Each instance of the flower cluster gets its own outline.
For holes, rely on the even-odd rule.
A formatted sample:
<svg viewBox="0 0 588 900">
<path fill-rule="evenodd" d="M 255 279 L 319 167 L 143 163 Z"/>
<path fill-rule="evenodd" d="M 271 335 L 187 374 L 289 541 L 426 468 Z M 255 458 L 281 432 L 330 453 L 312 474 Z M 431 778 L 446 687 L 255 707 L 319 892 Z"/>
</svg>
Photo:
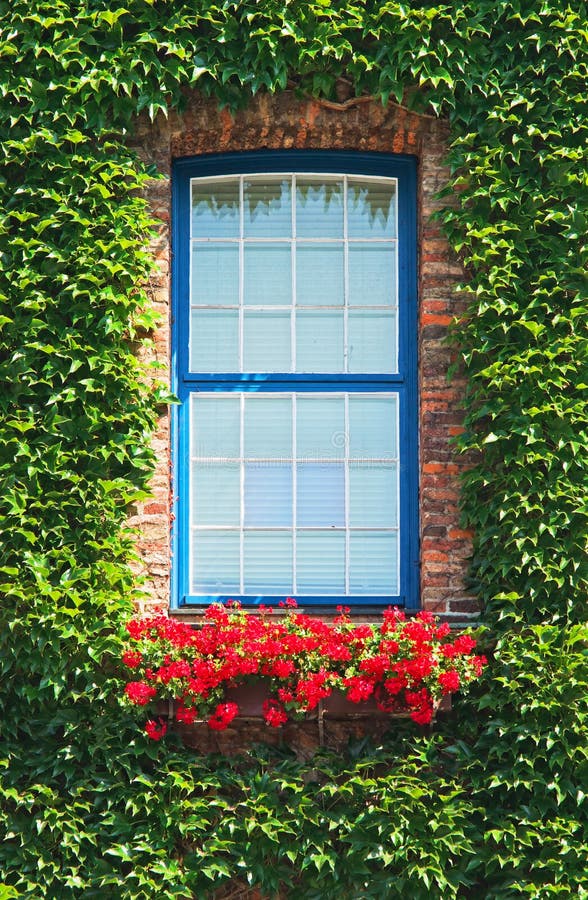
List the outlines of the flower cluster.
<svg viewBox="0 0 588 900">
<path fill-rule="evenodd" d="M 410 618 L 397 609 L 387 609 L 380 624 L 353 624 L 348 608 L 338 607 L 338 615 L 331 624 L 302 613 L 291 597 L 282 606 L 285 614 L 277 616 L 265 608 L 249 613 L 237 604 L 209 606 L 203 626 L 194 627 L 161 614 L 132 620 L 127 625 L 130 645 L 121 658 L 130 675 L 124 691 L 127 702 L 142 707 L 158 700 L 174 700 L 176 721 L 186 724 L 205 719 L 211 729 L 224 730 L 239 713 L 239 706 L 227 697 L 227 689 L 255 681 L 266 681 L 270 695 L 262 707 L 266 723 L 275 728 L 312 710 L 335 690 L 342 691 L 350 702 L 359 703 L 370 700 L 387 713 L 406 709 L 415 722 L 428 725 L 441 698 L 463 688 L 482 673 L 486 658 L 475 654 L 476 641 L 465 632 L 451 640 L 449 625 L 440 623 L 427 611 Z M 145 728 L 148 735 L 158 741 L 165 733 L 165 724 L 150 719 Z"/>
</svg>

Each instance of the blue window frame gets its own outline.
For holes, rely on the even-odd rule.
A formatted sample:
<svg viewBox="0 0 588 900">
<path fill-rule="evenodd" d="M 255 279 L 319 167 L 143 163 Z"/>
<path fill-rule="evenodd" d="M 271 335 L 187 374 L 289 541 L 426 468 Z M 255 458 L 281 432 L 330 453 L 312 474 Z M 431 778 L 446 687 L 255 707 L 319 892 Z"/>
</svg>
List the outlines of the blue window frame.
<svg viewBox="0 0 588 900">
<path fill-rule="evenodd" d="M 173 388 L 179 399 L 172 422 L 174 498 L 172 607 L 192 607 L 236 598 L 246 605 L 272 604 L 292 595 L 304 606 L 319 608 L 343 604 L 364 609 L 391 604 L 418 607 L 418 535 L 416 298 L 416 162 L 409 156 L 316 151 L 267 151 L 180 159 L 173 169 Z"/>
</svg>

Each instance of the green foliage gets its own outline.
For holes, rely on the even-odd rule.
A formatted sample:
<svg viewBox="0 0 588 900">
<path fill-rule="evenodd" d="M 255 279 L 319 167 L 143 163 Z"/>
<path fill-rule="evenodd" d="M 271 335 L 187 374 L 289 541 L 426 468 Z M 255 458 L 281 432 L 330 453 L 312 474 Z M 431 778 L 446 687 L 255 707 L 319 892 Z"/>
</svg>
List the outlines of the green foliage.
<svg viewBox="0 0 588 900">
<path fill-rule="evenodd" d="M 587 897 L 586 761 L 586 534 L 586 125 L 587 9 L 583 0 L 467 0 L 458 4 L 357 0 L 241 0 L 232 2 L 131 0 L 122 6 L 109 0 L 13 0 L 0 6 L 0 254 L 0 473 L 1 696 L 0 897 L 188 898 L 209 896 L 234 879 L 272 895 L 289 883 L 291 898 Z M 470 310 L 453 335 L 468 376 L 465 431 L 458 444 L 478 460 L 464 481 L 464 517 L 477 533 L 471 578 L 498 646 L 483 688 L 442 726 L 435 742 L 401 729 L 379 749 L 364 747 L 338 759 L 323 755 L 306 764 L 260 752 L 232 762 L 147 744 L 115 700 L 121 621 L 129 615 L 136 589 L 129 565 L 133 542 L 125 527 L 126 507 L 146 492 L 152 463 L 148 440 L 160 398 L 137 363 L 134 348 L 152 323 L 146 291 L 150 264 L 144 248 L 151 224 L 139 191 L 148 177 L 123 141 L 139 111 L 155 115 L 182 103 L 184 88 L 196 85 L 226 106 L 244 105 L 254 92 L 287 88 L 334 100 L 336 78 L 346 77 L 356 90 L 450 118 L 453 201 L 443 215 L 446 230 L 467 266 Z"/>
</svg>

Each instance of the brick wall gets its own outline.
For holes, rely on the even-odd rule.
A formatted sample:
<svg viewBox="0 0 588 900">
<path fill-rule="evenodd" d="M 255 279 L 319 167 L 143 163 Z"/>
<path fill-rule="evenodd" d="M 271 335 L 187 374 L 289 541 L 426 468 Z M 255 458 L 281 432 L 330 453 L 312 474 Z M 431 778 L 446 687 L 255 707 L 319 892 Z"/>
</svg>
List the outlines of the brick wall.
<svg viewBox="0 0 588 900">
<path fill-rule="evenodd" d="M 463 276 L 462 268 L 450 252 L 438 225 L 430 218 L 440 204 L 434 197 L 449 179 L 444 160 L 448 137 L 447 124 L 430 116 L 417 115 L 391 103 L 387 108 L 364 97 L 339 104 L 297 99 L 289 90 L 274 97 L 260 95 L 234 117 L 197 93 L 189 94 L 183 115 L 159 116 L 154 124 L 141 118 L 130 142 L 146 162 L 155 163 L 165 178 L 151 182 L 147 194 L 155 217 L 160 221 L 159 234 L 152 247 L 158 268 L 150 284 L 151 299 L 163 318 L 151 352 L 162 365 L 164 378 L 168 371 L 169 349 L 170 245 L 170 169 L 173 158 L 216 152 L 267 149 L 331 149 L 406 153 L 418 157 L 419 322 L 421 597 L 423 607 L 457 621 L 476 615 L 477 605 L 465 592 L 464 579 L 471 547 L 469 534 L 459 528 L 458 492 L 459 474 L 466 462 L 452 451 L 450 440 L 461 428 L 460 397 L 464 386 L 458 377 L 448 384 L 446 374 L 452 358 L 444 340 L 449 322 L 463 311 L 463 301 L 454 292 L 454 286 Z M 149 598 L 145 604 L 169 602 L 169 528 L 172 504 L 169 492 L 169 423 L 166 415 L 160 421 L 155 443 L 158 463 L 153 485 L 153 498 L 135 508 L 131 523 L 139 528 L 140 573 L 145 576 Z"/>
</svg>

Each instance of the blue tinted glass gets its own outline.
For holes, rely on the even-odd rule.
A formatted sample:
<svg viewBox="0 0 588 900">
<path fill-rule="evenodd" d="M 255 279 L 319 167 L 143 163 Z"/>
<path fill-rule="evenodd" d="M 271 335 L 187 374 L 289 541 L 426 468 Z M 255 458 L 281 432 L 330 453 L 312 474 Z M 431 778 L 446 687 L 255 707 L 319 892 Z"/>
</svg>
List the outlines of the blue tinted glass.
<svg viewBox="0 0 588 900">
<path fill-rule="evenodd" d="M 191 414 L 192 432 L 191 455 L 201 457 L 229 457 L 238 458 L 240 454 L 240 401 L 238 396 L 224 397 L 203 397 L 193 393 L 191 400 Z"/>
<path fill-rule="evenodd" d="M 296 301 L 298 305 L 337 305 L 342 306 L 344 302 L 344 252 L 342 244 L 308 244 L 298 243 L 296 253 Z"/>
<path fill-rule="evenodd" d="M 300 527 L 323 526 L 345 526 L 345 481 L 343 464 L 300 463 L 297 467 L 297 523 Z"/>
<path fill-rule="evenodd" d="M 367 397 L 359 395 L 349 395 L 349 434 L 350 443 L 349 456 L 356 459 L 369 458 L 383 459 L 397 457 L 397 396 L 381 397 Z"/>
<path fill-rule="evenodd" d="M 328 532 L 314 531 L 310 532 L 298 531 L 297 536 L 296 554 L 297 558 L 297 595 L 336 595 L 345 593 L 345 533 L 340 531 Z"/>
<path fill-rule="evenodd" d="M 247 396 L 245 400 L 244 435 L 244 457 L 291 459 L 292 455 L 292 397 L 274 397 L 266 395 Z"/>
<path fill-rule="evenodd" d="M 396 306 L 396 245 L 385 243 L 358 243 L 349 245 L 349 306 L 373 305 L 390 306 Z"/>
<path fill-rule="evenodd" d="M 386 532 L 351 532 L 350 539 L 349 585 L 350 593 L 363 596 L 376 595 L 398 595 L 398 541 L 396 532 Z"/>
<path fill-rule="evenodd" d="M 292 298 L 291 248 L 290 244 L 267 243 L 263 244 L 246 243 L 244 247 L 244 305 L 286 305 L 291 304 Z"/>
<path fill-rule="evenodd" d="M 292 465 L 270 463 L 245 463 L 245 518 L 244 523 L 246 527 L 276 527 L 292 525 Z"/>
<path fill-rule="evenodd" d="M 192 533 L 191 560 L 191 591 L 195 594 L 223 594 L 240 593 L 240 537 L 238 532 L 226 532 L 198 530 Z"/>
<path fill-rule="evenodd" d="M 202 181 L 196 180 L 192 182 L 192 238 L 239 237 L 240 226 L 239 221 L 239 179 L 223 179 L 219 181 Z"/>
<path fill-rule="evenodd" d="M 375 239 L 394 238 L 396 234 L 396 188 L 393 182 L 385 183 L 369 180 L 349 178 L 348 183 L 348 238 L 370 238 Z"/>
<path fill-rule="evenodd" d="M 363 311 L 350 310 L 348 316 L 348 367 L 350 373 L 391 373 L 397 371 L 396 316 L 392 313 L 367 310 Z"/>
<path fill-rule="evenodd" d="M 343 220 L 344 216 L 343 191 L 343 181 L 321 176 L 298 176 L 297 178 L 296 205 L 296 231 L 297 237 L 317 237 L 321 238 L 336 237 L 343 237 Z"/>
<path fill-rule="evenodd" d="M 268 594 L 282 594 L 286 595 L 292 591 L 293 566 L 292 533 L 263 532 L 245 532 L 244 539 L 244 570 L 245 592 L 249 594 L 261 595 Z"/>
<path fill-rule="evenodd" d="M 240 521 L 240 467 L 238 463 L 194 463 L 191 471 L 192 483 L 192 522 L 196 525 L 231 525 L 238 526 Z"/>
<path fill-rule="evenodd" d="M 297 459 L 343 458 L 345 451 L 345 409 L 343 397 L 324 397 L 298 396 L 297 403 Z"/>
<path fill-rule="evenodd" d="M 243 355 L 243 369 L 247 372 L 282 372 L 289 373 L 291 369 L 291 313 L 271 310 L 255 311 L 246 310 L 244 314 Z"/>
<path fill-rule="evenodd" d="M 344 326 L 343 313 L 338 311 L 326 312 L 299 310 L 296 315 L 297 354 L 296 359 L 296 371 L 300 373 L 320 373 L 324 372 L 339 373 L 344 371 L 344 361 L 343 344 Z"/>
<path fill-rule="evenodd" d="M 192 245 L 192 267 L 191 280 L 192 292 L 191 301 L 193 305 L 226 306 L 239 304 L 239 248 L 237 244 L 219 243 L 203 244 L 198 243 Z"/>
<path fill-rule="evenodd" d="M 290 181 L 277 176 L 246 180 L 244 184 L 244 234 L 245 238 L 252 237 L 284 238 L 292 236 L 291 189 Z"/>
<path fill-rule="evenodd" d="M 239 371 L 239 311 L 211 310 L 192 309 L 191 314 L 190 359 L 190 368 L 191 372 L 214 373 Z"/>
<path fill-rule="evenodd" d="M 373 463 L 351 463 L 349 473 L 350 510 L 349 515 L 351 527 L 395 527 L 398 522 L 398 493 L 396 464 L 380 465 Z"/>
</svg>

